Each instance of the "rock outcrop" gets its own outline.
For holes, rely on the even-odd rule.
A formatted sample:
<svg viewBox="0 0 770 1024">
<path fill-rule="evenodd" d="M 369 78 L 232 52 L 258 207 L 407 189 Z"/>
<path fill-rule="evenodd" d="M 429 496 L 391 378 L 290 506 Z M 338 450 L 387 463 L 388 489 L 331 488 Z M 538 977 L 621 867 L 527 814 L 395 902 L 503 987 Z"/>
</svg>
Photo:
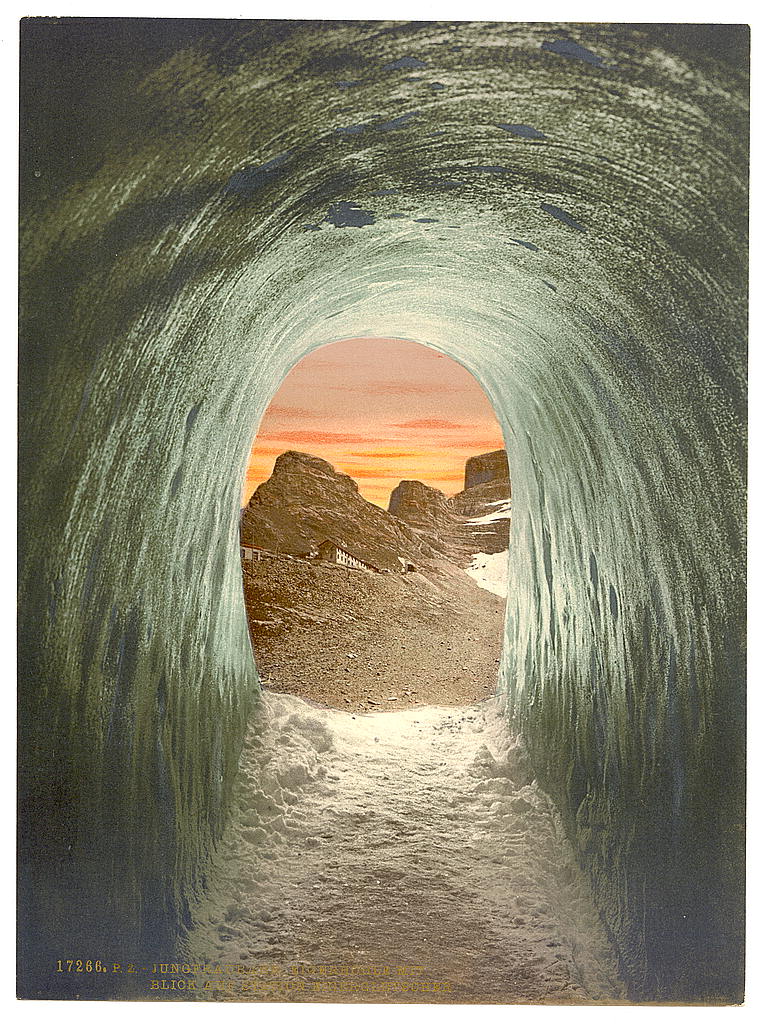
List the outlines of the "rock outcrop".
<svg viewBox="0 0 770 1024">
<path fill-rule="evenodd" d="M 241 542 L 279 553 L 305 556 L 315 551 L 324 540 L 330 540 L 357 558 L 382 569 L 401 571 L 399 556 L 421 564 L 437 555 L 437 548 L 399 519 L 360 496 L 357 483 L 349 476 L 336 472 L 331 464 L 318 457 L 295 451 L 288 451 L 277 457 L 272 476 L 257 488 L 241 516 Z"/>
<path fill-rule="evenodd" d="M 419 529 L 424 529 L 426 525 L 435 527 L 437 533 L 446 528 L 456 525 L 458 514 L 452 509 L 446 496 L 439 490 L 416 480 L 402 480 L 393 491 L 389 501 L 388 512 L 403 521 Z"/>
<path fill-rule="evenodd" d="M 457 565 L 466 566 L 472 554 L 482 549 L 477 546 L 474 535 L 468 528 L 467 516 L 453 509 L 449 499 L 439 490 L 416 480 L 402 480 L 391 494 L 388 509 L 389 513 L 406 523 L 419 535 L 424 544 L 434 547 Z"/>
<path fill-rule="evenodd" d="M 467 461 L 465 472 L 466 489 L 449 499 L 440 491 L 419 481 L 402 480 L 390 495 L 389 512 L 408 524 L 423 537 L 431 536 L 452 559 L 466 565 L 469 554 L 478 552 L 495 553 L 507 548 L 509 539 L 511 490 L 506 452 L 502 450 L 475 456 Z"/>
<path fill-rule="evenodd" d="M 356 482 L 320 457 L 290 450 L 277 457 L 271 477 L 257 488 L 241 516 L 241 542 L 277 553 L 304 556 L 312 555 L 326 539 L 363 561 L 380 569 L 401 572 L 403 559 L 439 570 L 447 561 L 464 568 L 476 552 L 494 553 L 503 550 L 508 544 L 509 520 L 503 501 L 511 496 L 507 480 L 495 479 L 468 489 L 449 499 L 440 491 L 417 480 L 402 480 L 392 493 L 387 511 L 363 499 Z"/>
<path fill-rule="evenodd" d="M 466 461 L 464 488 L 466 490 L 492 482 L 506 483 L 510 488 L 510 478 L 506 451 L 502 449 L 472 457 Z"/>
<path fill-rule="evenodd" d="M 484 515 L 490 512 L 494 506 L 498 506 L 503 501 L 511 501 L 511 489 L 508 480 L 495 479 L 469 488 L 460 492 L 447 500 L 449 507 L 455 513 L 467 517 L 474 517 Z"/>
</svg>

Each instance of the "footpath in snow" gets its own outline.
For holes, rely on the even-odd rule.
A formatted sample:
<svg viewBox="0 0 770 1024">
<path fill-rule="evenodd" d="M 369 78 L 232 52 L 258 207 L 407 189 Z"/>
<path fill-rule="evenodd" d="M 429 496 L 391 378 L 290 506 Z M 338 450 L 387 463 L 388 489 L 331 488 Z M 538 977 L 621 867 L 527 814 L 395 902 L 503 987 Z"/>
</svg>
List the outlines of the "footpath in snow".
<svg viewBox="0 0 770 1024">
<path fill-rule="evenodd" d="M 313 706 L 294 696 L 265 693 L 244 747 L 232 821 L 221 842 L 209 876 L 207 895 L 194 910 L 194 925 L 177 956 L 188 964 L 225 965 L 226 983 L 198 992 L 202 998 L 291 1002 L 422 1002 L 579 1003 L 623 1001 L 624 995 L 611 950 L 552 804 L 534 783 L 519 741 L 511 737 L 496 698 L 468 707 L 434 707 L 361 716 Z"/>
</svg>

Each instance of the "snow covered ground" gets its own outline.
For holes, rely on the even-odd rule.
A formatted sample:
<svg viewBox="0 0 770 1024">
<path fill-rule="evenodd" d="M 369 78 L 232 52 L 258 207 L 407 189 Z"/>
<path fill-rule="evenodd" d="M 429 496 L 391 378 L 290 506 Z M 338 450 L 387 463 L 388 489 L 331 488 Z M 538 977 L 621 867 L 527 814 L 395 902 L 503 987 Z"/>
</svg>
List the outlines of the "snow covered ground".
<svg viewBox="0 0 770 1024">
<path fill-rule="evenodd" d="M 313 706 L 294 696 L 265 693 L 242 756 L 233 817 L 212 864 L 206 896 L 194 910 L 194 926 L 177 955 L 188 963 L 231 964 L 230 986 L 202 997 L 243 1000 L 354 1002 L 582 1002 L 623 1000 L 624 993 L 612 954 L 553 805 L 535 784 L 520 742 L 512 737 L 496 699 L 467 707 L 423 707 L 417 710 L 357 715 Z"/>
<path fill-rule="evenodd" d="M 473 555 L 471 564 L 465 571 L 479 586 L 503 598 L 507 598 L 508 554 L 508 548 L 503 551 L 488 555 L 482 551 Z M 512 501 L 508 499 L 490 503 L 493 510 L 484 515 L 467 520 L 466 526 L 486 525 L 511 518 Z"/>
<path fill-rule="evenodd" d="M 470 566 L 465 571 L 481 587 L 503 598 L 507 597 L 508 561 L 508 549 L 493 554 L 479 553 L 474 555 Z"/>
</svg>

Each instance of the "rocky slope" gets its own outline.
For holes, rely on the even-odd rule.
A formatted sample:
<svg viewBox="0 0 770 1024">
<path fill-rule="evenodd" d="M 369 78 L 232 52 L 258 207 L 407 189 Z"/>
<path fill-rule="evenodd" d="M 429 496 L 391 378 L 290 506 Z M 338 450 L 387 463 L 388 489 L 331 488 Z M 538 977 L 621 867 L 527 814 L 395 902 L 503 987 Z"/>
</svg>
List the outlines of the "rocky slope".
<svg viewBox="0 0 770 1024">
<path fill-rule="evenodd" d="M 456 514 L 466 517 L 475 517 L 488 514 L 494 507 L 498 507 L 501 502 L 510 502 L 511 496 L 510 484 L 507 479 L 503 480 L 498 478 L 487 482 L 470 487 L 447 499 L 450 510 Z"/>
<path fill-rule="evenodd" d="M 391 495 L 388 512 L 362 498 L 355 481 L 318 456 L 289 450 L 277 458 L 272 476 L 258 487 L 241 516 L 241 542 L 275 553 L 303 556 L 313 553 L 324 540 L 329 540 L 376 568 L 400 572 L 402 558 L 439 573 L 448 569 L 448 563 L 465 568 L 475 552 L 495 553 L 508 547 L 510 485 L 504 451 L 489 453 L 467 461 L 465 490 L 451 498 L 419 481 L 403 480 Z"/>
<path fill-rule="evenodd" d="M 297 695 L 326 706 L 355 711 L 392 710 L 425 704 L 455 705 L 472 703 L 493 694 L 497 682 L 505 601 L 475 584 L 462 570 L 450 566 L 445 573 L 378 574 L 351 570 L 329 563 L 278 556 L 268 557 L 245 568 L 244 593 L 250 635 L 263 686 L 272 691 Z"/>
<path fill-rule="evenodd" d="M 427 544 L 434 546 L 457 565 L 465 566 L 474 552 L 480 550 L 475 541 L 473 529 L 468 529 L 468 516 L 454 509 L 450 501 L 441 491 L 416 480 L 403 480 L 392 492 L 389 503 L 388 512 L 397 519 L 407 524 Z"/>
<path fill-rule="evenodd" d="M 266 549 L 260 561 L 244 564 L 244 592 L 250 636 L 264 686 L 333 707 L 352 710 L 393 709 L 417 705 L 471 703 L 495 692 L 505 600 L 477 586 L 465 571 L 475 553 L 506 548 L 509 522 L 504 502 L 489 497 L 498 480 L 467 489 L 459 512 L 457 501 L 418 481 L 402 481 L 392 494 L 388 512 L 363 500 L 353 479 L 335 471 L 328 461 L 292 450 L 277 458 L 273 475 L 257 489 L 242 516 L 242 541 Z M 370 564 L 391 570 L 390 575 L 356 571 L 305 557 L 327 538 Z M 402 574 L 399 556 L 415 563 L 417 571 Z"/>
<path fill-rule="evenodd" d="M 509 486 L 498 481 L 493 481 L 465 490 L 449 500 L 449 506 L 459 514 L 463 522 L 463 530 L 473 551 L 491 554 L 507 550 L 509 542 L 511 509 L 511 496 Z"/>
<path fill-rule="evenodd" d="M 410 526 L 422 537 L 437 537 L 444 551 L 458 564 L 467 565 L 472 554 L 477 552 L 496 553 L 506 549 L 509 542 L 511 489 L 506 452 L 502 450 L 470 458 L 465 465 L 465 489 L 450 499 L 441 492 L 418 481 L 403 480 L 391 494 L 389 512 Z"/>
<path fill-rule="evenodd" d="M 272 476 L 257 488 L 242 514 L 241 541 L 271 551 L 305 557 L 327 538 L 362 560 L 382 569 L 401 572 L 400 556 L 418 564 L 431 563 L 441 554 L 439 543 L 432 543 L 429 535 L 415 532 L 405 523 L 362 498 L 355 480 L 338 472 L 323 459 L 302 452 L 288 451 L 277 458 Z"/>
</svg>

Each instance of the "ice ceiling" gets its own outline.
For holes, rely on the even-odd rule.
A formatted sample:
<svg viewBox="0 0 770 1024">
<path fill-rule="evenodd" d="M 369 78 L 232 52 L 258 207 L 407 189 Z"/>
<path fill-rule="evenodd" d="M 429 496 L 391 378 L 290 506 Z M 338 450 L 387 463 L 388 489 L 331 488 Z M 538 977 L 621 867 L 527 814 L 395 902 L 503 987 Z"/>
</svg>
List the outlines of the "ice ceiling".
<svg viewBox="0 0 770 1024">
<path fill-rule="evenodd" d="M 167 945 L 204 873 L 209 846 L 220 829 L 257 681 L 245 623 L 237 542 L 240 488 L 258 420 L 290 366 L 315 346 L 351 336 L 404 337 L 435 347 L 471 369 L 490 396 L 504 431 L 513 484 L 510 584 L 501 684 L 538 768 L 539 781 L 557 800 L 637 999 L 731 998 L 740 988 L 745 430 L 746 46 L 743 29 L 566 25 L 322 23 L 113 23 L 95 27 L 27 22 L 23 155 L 21 589 L 22 797 L 29 991 L 45 992 L 48 960 L 65 940 L 119 957 Z"/>
</svg>

